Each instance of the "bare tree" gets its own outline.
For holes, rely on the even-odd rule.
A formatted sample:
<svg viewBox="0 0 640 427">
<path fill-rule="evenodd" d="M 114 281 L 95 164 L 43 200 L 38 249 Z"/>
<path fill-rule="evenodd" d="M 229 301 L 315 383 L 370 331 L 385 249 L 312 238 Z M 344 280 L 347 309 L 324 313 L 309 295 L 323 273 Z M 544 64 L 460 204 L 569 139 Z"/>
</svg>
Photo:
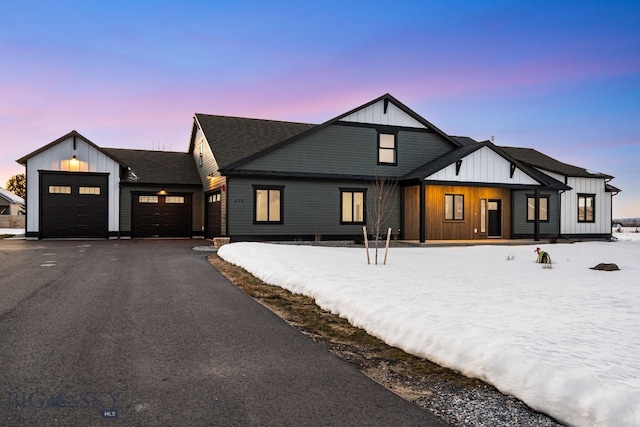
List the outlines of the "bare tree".
<svg viewBox="0 0 640 427">
<path fill-rule="evenodd" d="M 397 200 L 397 178 L 386 178 L 383 173 L 377 171 L 372 183 L 371 194 L 367 202 L 367 228 L 374 242 L 375 252 L 375 264 L 378 264 L 378 249 L 380 245 L 380 241 L 384 239 L 388 229 L 390 217 Z"/>
</svg>

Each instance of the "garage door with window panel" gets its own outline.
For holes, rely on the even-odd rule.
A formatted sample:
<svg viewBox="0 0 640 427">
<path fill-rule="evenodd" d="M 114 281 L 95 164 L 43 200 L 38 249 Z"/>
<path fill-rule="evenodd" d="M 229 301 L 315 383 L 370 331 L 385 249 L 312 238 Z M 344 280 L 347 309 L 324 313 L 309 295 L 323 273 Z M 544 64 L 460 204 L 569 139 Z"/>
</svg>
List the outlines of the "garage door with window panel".
<svg viewBox="0 0 640 427">
<path fill-rule="evenodd" d="M 134 193 L 132 196 L 132 237 L 191 237 L 191 194 L 170 194 L 146 193 Z"/>
<path fill-rule="evenodd" d="M 108 238 L 108 204 L 109 200 L 108 187 L 108 174 L 78 173 L 62 173 L 42 172 L 41 176 L 40 197 L 40 230 L 42 238 Z"/>
</svg>

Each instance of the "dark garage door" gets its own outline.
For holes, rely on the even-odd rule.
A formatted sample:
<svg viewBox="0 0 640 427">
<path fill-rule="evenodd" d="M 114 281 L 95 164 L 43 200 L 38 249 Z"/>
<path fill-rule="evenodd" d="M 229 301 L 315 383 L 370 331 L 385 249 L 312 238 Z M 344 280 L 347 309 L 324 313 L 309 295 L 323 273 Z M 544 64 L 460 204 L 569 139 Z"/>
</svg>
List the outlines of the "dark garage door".
<svg viewBox="0 0 640 427">
<path fill-rule="evenodd" d="M 108 174 L 76 173 L 56 173 L 42 172 L 41 176 L 40 219 L 41 238 L 108 238 Z"/>
<path fill-rule="evenodd" d="M 191 195 L 176 195 L 172 194 L 162 195 L 156 193 L 150 194 L 141 194 L 137 193 L 132 195 L 132 237 L 191 237 Z"/>
</svg>

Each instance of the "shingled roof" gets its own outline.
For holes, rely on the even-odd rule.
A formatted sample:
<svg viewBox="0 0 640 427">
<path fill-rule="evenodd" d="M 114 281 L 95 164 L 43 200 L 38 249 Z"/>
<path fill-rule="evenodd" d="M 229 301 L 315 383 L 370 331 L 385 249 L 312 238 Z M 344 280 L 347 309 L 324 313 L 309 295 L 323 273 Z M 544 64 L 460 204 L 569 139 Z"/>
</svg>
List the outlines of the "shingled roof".
<svg viewBox="0 0 640 427">
<path fill-rule="evenodd" d="M 245 118 L 202 114 L 198 113 L 195 118 L 203 132 L 218 163 L 220 170 L 236 162 L 277 144 L 314 127 L 315 125 L 304 123 Z M 192 141 L 192 148 L 195 141 Z"/>
<path fill-rule="evenodd" d="M 138 150 L 130 149 L 102 148 L 102 150 L 121 160 L 129 166 L 132 173 L 129 177 L 128 182 L 143 184 L 156 184 L 201 185 L 201 180 L 194 159 L 190 153 L 161 151 Z"/>
<path fill-rule="evenodd" d="M 530 166 L 552 172 L 567 176 L 575 177 L 596 178 L 612 179 L 614 176 L 588 170 L 583 168 L 567 164 L 559 161 L 535 150 L 536 149 L 513 147 L 499 147 L 504 151 L 517 160 Z"/>
</svg>

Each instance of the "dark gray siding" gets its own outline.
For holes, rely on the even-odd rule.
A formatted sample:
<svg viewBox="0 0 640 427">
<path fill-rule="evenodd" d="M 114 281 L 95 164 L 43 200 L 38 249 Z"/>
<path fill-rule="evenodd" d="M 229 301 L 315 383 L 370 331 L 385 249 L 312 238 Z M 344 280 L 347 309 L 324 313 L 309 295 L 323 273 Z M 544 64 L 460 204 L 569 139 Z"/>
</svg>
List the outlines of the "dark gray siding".
<svg viewBox="0 0 640 427">
<path fill-rule="evenodd" d="M 381 171 L 387 176 L 401 176 L 453 149 L 452 145 L 438 135 L 426 132 L 399 130 L 397 141 L 397 166 L 378 166 L 378 134 L 375 128 L 338 125 L 328 127 L 243 165 L 240 169 L 245 170 L 291 172 L 319 174 L 358 175 L 372 176 Z"/>
<path fill-rule="evenodd" d="M 340 188 L 367 189 L 367 202 L 371 198 L 371 182 L 364 182 L 272 179 L 268 180 L 233 177 L 227 182 L 228 212 L 228 234 L 233 238 L 296 238 L 307 239 L 319 234 L 324 240 L 340 236 L 362 236 L 362 225 L 341 225 L 340 198 Z M 254 224 L 254 201 L 253 184 L 284 186 L 283 201 L 283 224 Z M 399 193 L 396 189 L 395 204 L 383 228 L 391 227 L 395 234 L 400 226 Z"/>
<path fill-rule="evenodd" d="M 527 197 L 532 197 L 535 193 L 531 190 L 525 190 L 521 191 L 513 191 L 512 196 L 512 207 L 513 223 L 512 237 L 517 238 L 526 238 L 533 237 L 534 231 L 534 223 L 527 220 Z M 549 197 L 549 203 L 548 210 L 549 222 L 540 221 L 540 235 L 548 237 L 559 237 L 559 219 L 560 213 L 558 192 L 539 192 L 540 197 Z"/>
<path fill-rule="evenodd" d="M 131 194 L 134 192 L 156 192 L 160 191 L 162 187 L 158 186 L 132 185 L 129 185 L 120 187 L 120 231 L 123 236 L 131 236 L 131 222 L 132 209 L 131 205 L 132 199 Z M 192 229 L 193 235 L 202 235 L 204 224 L 204 196 L 201 187 L 193 187 L 185 186 L 173 187 L 165 186 L 164 188 L 170 193 L 175 193 L 192 194 Z"/>
</svg>

